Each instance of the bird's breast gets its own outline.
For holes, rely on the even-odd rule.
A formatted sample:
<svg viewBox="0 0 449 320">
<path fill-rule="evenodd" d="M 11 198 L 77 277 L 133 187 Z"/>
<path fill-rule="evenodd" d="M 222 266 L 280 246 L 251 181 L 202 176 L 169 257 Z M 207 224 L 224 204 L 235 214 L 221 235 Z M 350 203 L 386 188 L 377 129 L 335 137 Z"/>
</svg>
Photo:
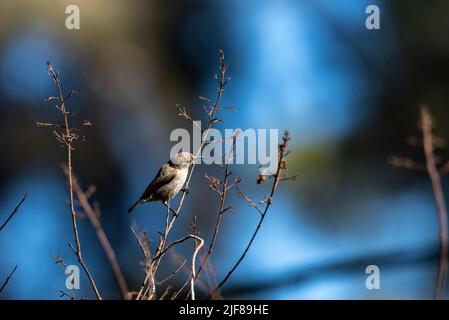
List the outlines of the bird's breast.
<svg viewBox="0 0 449 320">
<path fill-rule="evenodd" d="M 171 196 L 172 197 L 174 197 L 182 188 L 186 180 L 188 173 L 188 168 L 186 169 L 178 169 L 178 171 L 175 178 L 172 183 L 173 183 L 173 192 Z"/>
</svg>

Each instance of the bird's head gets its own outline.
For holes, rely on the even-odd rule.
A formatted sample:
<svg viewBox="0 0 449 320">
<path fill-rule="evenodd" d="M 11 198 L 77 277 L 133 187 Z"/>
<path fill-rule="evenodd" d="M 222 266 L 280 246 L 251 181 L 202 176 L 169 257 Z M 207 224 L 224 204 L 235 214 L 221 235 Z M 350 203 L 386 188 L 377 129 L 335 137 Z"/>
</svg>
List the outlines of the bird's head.
<svg viewBox="0 0 449 320">
<path fill-rule="evenodd" d="M 192 164 L 195 157 L 189 152 L 179 152 L 170 158 L 170 163 L 175 166 L 182 168 L 187 168 Z"/>
</svg>

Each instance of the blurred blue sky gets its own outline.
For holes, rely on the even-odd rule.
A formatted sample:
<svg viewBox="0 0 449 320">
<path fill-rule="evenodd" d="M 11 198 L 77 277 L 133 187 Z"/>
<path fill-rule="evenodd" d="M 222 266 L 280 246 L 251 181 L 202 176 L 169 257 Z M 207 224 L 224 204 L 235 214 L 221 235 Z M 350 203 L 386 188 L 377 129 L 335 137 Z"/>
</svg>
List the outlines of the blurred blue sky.
<svg viewBox="0 0 449 320">
<path fill-rule="evenodd" d="M 21 299 L 54 299 L 58 297 L 57 293 L 64 284 L 64 277 L 59 273 L 60 267 L 56 265 L 51 255 L 56 255 L 60 252 L 67 252 L 67 244 L 70 239 L 66 237 L 70 231 L 70 227 L 64 204 L 54 199 L 62 199 L 66 197 L 65 190 L 60 186 L 64 184 L 62 177 L 58 177 L 54 171 L 42 166 L 37 166 L 27 170 L 7 187 L 7 193 L 3 194 L 0 200 L 2 211 L 13 209 L 18 201 L 17 196 L 24 193 L 24 189 L 28 194 L 28 198 L 21 209 L 0 235 L 0 259 L 2 263 L 2 269 L 1 278 L 5 276 L 5 272 L 17 264 L 18 268 L 14 278 L 14 284 L 8 288 L 8 296 Z M 65 242 L 60 240 L 65 238 Z"/>
<path fill-rule="evenodd" d="M 11 100 L 26 104 L 29 103 L 34 106 L 36 103 L 36 97 L 46 97 L 53 90 L 53 85 L 47 78 L 45 69 L 42 65 L 47 61 L 51 61 L 60 65 L 60 52 L 62 48 L 59 47 L 50 34 L 31 31 L 28 28 L 27 31 L 20 32 L 10 39 L 3 50 L 0 69 L 3 93 Z M 3 107 L 8 107 L 4 104 Z"/>
<path fill-rule="evenodd" d="M 364 8 L 373 1 L 283 1 L 241 1 L 215 2 L 216 11 L 225 13 L 218 23 L 224 23 L 228 28 L 225 35 L 226 42 L 231 44 L 227 52 L 231 63 L 232 77 L 237 88 L 230 88 L 225 100 L 229 105 L 237 104 L 245 107 L 238 110 L 245 116 L 234 117 L 229 114 L 228 125 L 245 128 L 289 128 L 298 139 L 294 142 L 306 146 L 321 144 L 337 143 L 355 130 L 366 117 L 370 115 L 375 104 L 376 86 L 372 81 L 372 75 L 366 73 L 361 57 L 355 56 L 354 47 L 361 47 L 369 63 L 380 64 L 388 53 L 389 57 L 394 56 L 394 35 L 389 31 L 378 38 L 368 33 L 364 27 L 366 16 Z M 194 31 L 200 28 L 208 12 L 204 11 L 202 15 L 193 15 L 189 35 L 193 36 Z M 192 51 L 197 47 L 195 41 L 210 41 L 198 36 L 199 40 L 189 37 Z M 214 91 L 208 78 L 203 86 L 213 97 Z M 388 12 L 382 11 L 382 18 L 388 28 Z M 347 37 L 346 41 L 342 42 L 342 36 Z M 213 41 L 212 45 L 221 46 Z M 382 1 L 374 1 L 380 5 Z"/>
</svg>

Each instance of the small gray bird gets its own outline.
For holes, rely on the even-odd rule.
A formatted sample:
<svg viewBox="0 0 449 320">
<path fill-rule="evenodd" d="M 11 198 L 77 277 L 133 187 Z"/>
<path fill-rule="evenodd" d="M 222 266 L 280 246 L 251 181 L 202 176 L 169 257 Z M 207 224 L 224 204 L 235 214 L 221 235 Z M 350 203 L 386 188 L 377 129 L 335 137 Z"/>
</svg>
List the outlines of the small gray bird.
<svg viewBox="0 0 449 320">
<path fill-rule="evenodd" d="M 185 183 L 190 165 L 193 163 L 194 157 L 190 152 L 180 152 L 175 155 L 167 162 L 163 164 L 153 180 L 148 186 L 140 198 L 128 211 L 129 213 L 138 206 L 146 202 L 161 201 L 165 203 L 167 202 L 177 195 Z"/>
</svg>

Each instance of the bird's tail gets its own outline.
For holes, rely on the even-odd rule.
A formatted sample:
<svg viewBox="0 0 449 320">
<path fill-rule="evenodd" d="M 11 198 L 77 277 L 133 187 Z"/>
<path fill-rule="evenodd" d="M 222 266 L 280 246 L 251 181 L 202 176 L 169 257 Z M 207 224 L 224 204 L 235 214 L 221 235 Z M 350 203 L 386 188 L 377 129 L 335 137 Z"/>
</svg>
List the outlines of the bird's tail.
<svg viewBox="0 0 449 320">
<path fill-rule="evenodd" d="M 132 213 L 130 212 L 135 209 L 138 206 L 145 202 L 143 199 L 140 199 L 128 209 L 128 213 Z"/>
</svg>

